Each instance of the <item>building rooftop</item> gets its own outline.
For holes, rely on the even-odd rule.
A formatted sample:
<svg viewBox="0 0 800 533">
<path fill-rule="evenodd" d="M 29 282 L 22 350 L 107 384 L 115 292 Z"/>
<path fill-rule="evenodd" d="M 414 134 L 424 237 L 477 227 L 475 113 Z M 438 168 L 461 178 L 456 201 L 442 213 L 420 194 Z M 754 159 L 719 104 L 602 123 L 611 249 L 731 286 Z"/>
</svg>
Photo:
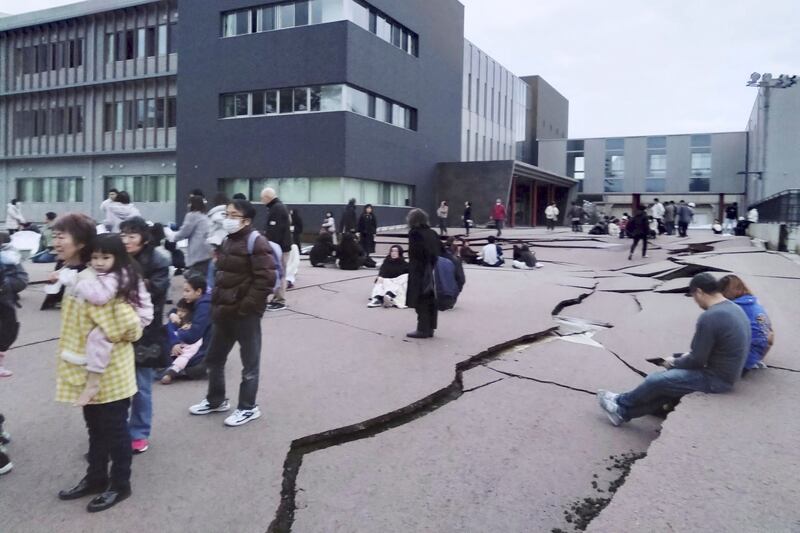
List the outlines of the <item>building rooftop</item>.
<svg viewBox="0 0 800 533">
<path fill-rule="evenodd" d="M 84 1 L 51 8 L 12 15 L 4 15 L 0 20 L 0 31 L 5 31 L 58 21 L 85 16 L 117 9 L 150 3 L 155 0 L 86 0 Z"/>
</svg>

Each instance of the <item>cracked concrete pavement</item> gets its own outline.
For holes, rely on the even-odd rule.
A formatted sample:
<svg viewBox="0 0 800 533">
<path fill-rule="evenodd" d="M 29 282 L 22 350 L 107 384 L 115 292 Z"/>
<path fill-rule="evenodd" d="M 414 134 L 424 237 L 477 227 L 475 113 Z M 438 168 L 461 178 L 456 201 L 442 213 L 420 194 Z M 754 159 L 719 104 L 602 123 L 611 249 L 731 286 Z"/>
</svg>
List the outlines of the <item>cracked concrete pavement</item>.
<svg viewBox="0 0 800 533">
<path fill-rule="evenodd" d="M 204 395 L 205 382 L 154 385 L 155 416 L 151 451 L 134 459 L 133 498 L 104 514 L 87 516 L 81 502 L 59 502 L 54 495 L 82 475 L 86 437 L 79 410 L 53 404 L 55 338 L 58 334 L 58 313 L 37 311 L 42 287 L 34 285 L 23 294 L 22 333 L 7 362 L 17 375 L 0 383 L 0 404 L 14 437 L 10 452 L 17 468 L 0 480 L 0 531 L 255 531 L 527 531 L 574 530 L 564 513 L 575 500 L 607 496 L 616 476 L 611 458 L 630 453 L 649 453 L 632 470 L 625 484 L 590 527 L 593 531 L 730 530 L 764 521 L 770 531 L 794 531 L 800 528 L 788 503 L 797 493 L 797 425 L 789 419 L 798 373 L 796 318 L 800 285 L 800 266 L 785 257 L 751 248 L 747 240 L 694 232 L 692 239 L 658 238 L 647 259 L 627 260 L 627 241 L 537 230 L 506 230 L 507 243 L 529 242 L 546 268 L 535 271 L 467 267 L 467 285 L 455 310 L 440 315 L 440 328 L 434 341 L 408 341 L 403 335 L 414 326 L 413 310 L 365 308 L 375 271 L 346 272 L 301 266 L 296 290 L 289 292 L 290 311 L 265 316 L 260 399 L 263 419 L 239 429 L 224 429 L 220 417 L 191 417 L 185 409 Z M 742 273 L 772 316 L 778 335 L 769 359 L 777 368 L 750 378 L 732 396 L 687 398 L 664 422 L 651 416 L 620 428 L 610 427 L 591 395 L 596 388 L 626 389 L 637 385 L 641 374 L 656 371 L 644 358 L 686 350 L 699 309 L 681 293 L 658 293 L 665 288 L 679 290 L 693 272 L 706 269 Z M 227 371 L 229 394 L 236 395 L 240 365 L 234 349 Z M 683 515 L 674 503 L 690 502 L 702 497 L 701 510 Z M 701 483 L 685 483 L 696 475 L 694 460 L 709 464 Z M 379 254 L 401 238 L 382 236 Z M 725 515 L 735 497 L 740 514 Z M 42 279 L 46 271 L 37 269 L 32 277 Z M 755 438 L 766 425 L 768 438 Z M 491 233 L 478 230 L 476 240 Z M 737 469 L 722 467 L 737 460 Z"/>
</svg>

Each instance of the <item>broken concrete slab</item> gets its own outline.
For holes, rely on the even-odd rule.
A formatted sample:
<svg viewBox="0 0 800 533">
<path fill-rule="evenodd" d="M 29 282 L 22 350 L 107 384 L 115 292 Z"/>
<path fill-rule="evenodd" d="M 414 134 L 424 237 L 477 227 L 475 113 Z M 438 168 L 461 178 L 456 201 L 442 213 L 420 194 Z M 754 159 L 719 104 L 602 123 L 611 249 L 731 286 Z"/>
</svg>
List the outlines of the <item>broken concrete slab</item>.
<svg viewBox="0 0 800 533">
<path fill-rule="evenodd" d="M 597 533 L 615 532 L 686 531 L 709 532 L 727 531 L 756 532 L 764 531 L 787 532 L 798 530 L 797 502 L 800 498 L 800 462 L 791 444 L 800 441 L 800 424 L 795 409 L 800 400 L 800 374 L 769 370 L 758 372 L 744 379 L 732 394 L 712 395 L 697 394 L 686 397 L 666 421 L 660 436 L 650 447 L 647 457 L 636 463 L 624 486 L 618 491 L 611 503 L 590 525 L 587 531 Z"/>
<path fill-rule="evenodd" d="M 471 391 L 481 387 L 483 387 L 506 378 L 507 377 L 482 365 L 478 365 L 462 373 L 463 391 Z"/>
<path fill-rule="evenodd" d="M 656 434 L 658 420 L 646 420 L 642 425 L 621 430 L 610 426 L 591 395 L 517 379 L 507 379 L 464 395 L 420 419 L 372 437 L 305 455 L 297 486 L 301 500 L 293 529 L 294 533 L 328 531 L 548 531 L 556 527 L 567 527 L 563 512 L 568 503 L 592 491 L 592 480 L 607 486 L 611 474 L 605 469 L 610 455 L 645 449 Z"/>
<path fill-rule="evenodd" d="M 725 270 L 733 273 L 760 276 L 792 278 L 800 279 L 800 266 L 777 253 L 766 252 L 757 254 L 724 254 L 711 257 L 691 257 L 681 258 L 680 262 L 684 263 Z"/>
<path fill-rule="evenodd" d="M 565 308 L 560 314 L 569 317 L 588 319 L 597 323 L 608 323 L 615 326 L 619 323 L 627 321 L 630 316 L 639 312 L 640 308 L 635 298 L 635 294 L 622 294 L 611 292 L 603 292 L 599 291 L 584 300 L 581 304 Z"/>
<path fill-rule="evenodd" d="M 684 294 L 688 293 L 689 285 L 693 277 L 680 277 L 678 278 L 674 278 L 664 282 L 663 284 L 656 288 L 654 292 L 659 293 L 673 293 Z M 709 272 L 706 272 L 718 280 L 727 275 L 727 272 L 720 272 L 713 271 Z"/>
<path fill-rule="evenodd" d="M 622 269 L 620 272 L 629 275 L 640 277 L 655 277 L 666 272 L 674 270 L 676 266 L 675 262 L 666 260 L 664 261 L 651 262 Z"/>
<path fill-rule="evenodd" d="M 490 369 L 536 380 L 563 384 L 568 387 L 582 389 L 592 393 L 601 388 L 609 390 L 622 391 L 629 390 L 639 385 L 642 380 L 641 376 L 633 372 L 613 355 L 600 347 L 568 342 L 568 337 L 555 342 L 539 345 L 534 345 L 523 351 L 507 354 L 486 364 Z"/>
<path fill-rule="evenodd" d="M 624 293 L 646 292 L 654 289 L 659 286 L 661 282 L 653 279 L 629 276 L 630 277 L 600 279 L 597 287 L 597 291 Z"/>
</svg>

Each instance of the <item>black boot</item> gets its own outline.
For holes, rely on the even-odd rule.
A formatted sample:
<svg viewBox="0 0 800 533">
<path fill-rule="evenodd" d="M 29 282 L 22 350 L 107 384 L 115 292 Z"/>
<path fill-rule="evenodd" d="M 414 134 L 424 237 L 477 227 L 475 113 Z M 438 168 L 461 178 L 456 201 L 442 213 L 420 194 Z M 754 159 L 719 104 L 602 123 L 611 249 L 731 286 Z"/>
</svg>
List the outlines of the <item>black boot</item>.
<svg viewBox="0 0 800 533">
<path fill-rule="evenodd" d="M 132 492 L 129 484 L 125 487 L 120 489 L 110 488 L 98 496 L 91 500 L 87 507 L 87 511 L 91 513 L 104 511 L 114 506 L 131 496 Z"/>
<path fill-rule="evenodd" d="M 88 495 L 99 494 L 105 491 L 108 485 L 108 482 L 90 482 L 85 476 L 76 486 L 70 489 L 60 491 L 58 494 L 59 499 L 67 501 L 81 498 Z"/>
</svg>

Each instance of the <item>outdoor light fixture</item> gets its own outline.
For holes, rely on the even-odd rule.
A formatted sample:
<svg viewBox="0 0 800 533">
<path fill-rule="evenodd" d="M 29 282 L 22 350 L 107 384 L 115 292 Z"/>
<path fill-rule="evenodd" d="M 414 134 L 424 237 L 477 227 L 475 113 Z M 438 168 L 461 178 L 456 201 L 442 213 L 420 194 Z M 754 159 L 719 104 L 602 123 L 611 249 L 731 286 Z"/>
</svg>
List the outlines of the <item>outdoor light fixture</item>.
<svg viewBox="0 0 800 533">
<path fill-rule="evenodd" d="M 751 74 L 750 79 L 747 83 L 748 87 L 784 88 L 793 87 L 797 82 L 797 76 L 782 74 L 775 79 L 771 73 L 764 73 L 763 75 L 757 72 Z"/>
</svg>

